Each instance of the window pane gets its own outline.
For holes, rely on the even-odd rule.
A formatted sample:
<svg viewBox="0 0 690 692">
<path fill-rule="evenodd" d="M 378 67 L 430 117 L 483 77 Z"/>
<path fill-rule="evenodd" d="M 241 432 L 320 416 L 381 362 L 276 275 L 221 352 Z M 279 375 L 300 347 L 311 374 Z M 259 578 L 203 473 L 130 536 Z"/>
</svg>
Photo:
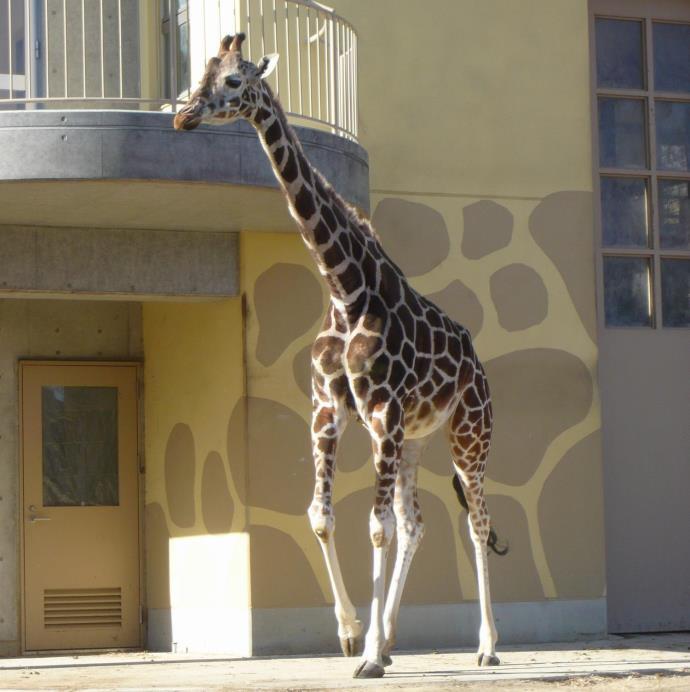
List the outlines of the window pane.
<svg viewBox="0 0 690 692">
<path fill-rule="evenodd" d="M 690 260 L 676 259 L 661 259 L 661 268 L 662 310 L 664 327 L 685 327 L 690 326 Z"/>
<path fill-rule="evenodd" d="M 647 181 L 642 178 L 627 178 L 602 176 L 601 183 L 602 222 L 603 245 L 609 247 L 613 246 L 648 247 L 648 200 Z"/>
<path fill-rule="evenodd" d="M 667 170 L 690 170 L 690 103 L 656 100 L 656 107 L 657 168 Z"/>
<path fill-rule="evenodd" d="M 171 98 L 171 73 L 170 52 L 171 48 L 170 29 L 170 21 L 165 21 L 162 25 L 161 56 L 161 68 L 162 72 L 161 85 L 161 96 L 165 98 Z"/>
<path fill-rule="evenodd" d="M 177 25 L 177 94 L 179 95 L 190 88 L 189 51 L 189 30 L 187 22 Z"/>
<path fill-rule="evenodd" d="M 651 274 L 648 258 L 624 257 L 604 257 L 604 286 L 605 322 L 607 326 L 651 326 Z"/>
<path fill-rule="evenodd" d="M 596 41 L 597 83 L 598 87 L 644 89 L 642 38 L 642 24 L 638 21 L 633 21 L 606 19 L 598 18 L 596 22 Z"/>
<path fill-rule="evenodd" d="M 690 249 L 690 181 L 659 180 L 658 186 L 660 234 L 660 244 L 662 248 L 671 248 Z"/>
<path fill-rule="evenodd" d="M 654 56 L 654 81 L 656 90 L 676 92 L 690 92 L 690 24 L 681 24 L 653 23 Z"/>
<path fill-rule="evenodd" d="M 644 100 L 628 99 L 599 98 L 599 130 L 600 164 L 603 167 L 630 168 L 634 169 L 645 168 L 647 161 L 646 153 L 645 114 L 645 104 Z"/>
<path fill-rule="evenodd" d="M 118 473 L 118 442 L 117 387 L 77 387 L 43 386 L 42 394 L 43 502 L 44 506 L 112 506 L 119 504 Z"/>
</svg>

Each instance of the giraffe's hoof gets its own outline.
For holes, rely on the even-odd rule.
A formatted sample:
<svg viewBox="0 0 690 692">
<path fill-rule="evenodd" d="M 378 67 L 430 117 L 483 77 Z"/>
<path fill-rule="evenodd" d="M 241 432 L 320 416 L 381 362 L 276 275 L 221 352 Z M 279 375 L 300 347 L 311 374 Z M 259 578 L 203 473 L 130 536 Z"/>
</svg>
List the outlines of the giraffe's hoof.
<svg viewBox="0 0 690 692">
<path fill-rule="evenodd" d="M 370 661 L 364 660 L 355 670 L 353 674 L 353 678 L 365 679 L 368 678 L 380 678 L 384 676 L 384 667 Z"/>
<path fill-rule="evenodd" d="M 340 643 L 343 654 L 347 657 L 354 657 L 360 655 L 363 649 L 363 638 L 360 634 L 359 636 L 340 637 Z"/>
<path fill-rule="evenodd" d="M 500 661 L 498 657 L 494 655 L 490 654 L 482 654 L 484 653 L 478 655 L 478 665 L 481 667 L 497 666 L 500 665 Z"/>
<path fill-rule="evenodd" d="M 393 660 L 389 654 L 382 654 L 382 659 L 383 665 L 384 667 L 388 667 L 393 664 Z"/>
</svg>

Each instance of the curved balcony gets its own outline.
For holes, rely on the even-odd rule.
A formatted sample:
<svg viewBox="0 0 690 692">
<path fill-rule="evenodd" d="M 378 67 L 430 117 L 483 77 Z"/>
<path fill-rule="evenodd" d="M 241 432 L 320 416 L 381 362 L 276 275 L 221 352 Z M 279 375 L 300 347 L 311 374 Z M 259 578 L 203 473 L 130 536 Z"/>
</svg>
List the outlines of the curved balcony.
<svg viewBox="0 0 690 692">
<path fill-rule="evenodd" d="M 258 140 L 245 122 L 222 128 L 201 127 L 195 133 L 174 133 L 171 116 L 194 88 L 209 57 L 216 54 L 221 37 L 240 27 L 247 33 L 245 56 L 256 61 L 265 53 L 280 52 L 279 67 L 270 79 L 313 162 L 345 197 L 364 210 L 368 210 L 368 162 L 366 153 L 357 143 L 357 37 L 351 25 L 328 7 L 309 0 L 0 0 L 0 147 L 4 158 L 0 179 L 0 224 L 225 230 L 290 230 L 294 228 Z M 210 210 L 202 221 L 195 209 Z"/>
</svg>

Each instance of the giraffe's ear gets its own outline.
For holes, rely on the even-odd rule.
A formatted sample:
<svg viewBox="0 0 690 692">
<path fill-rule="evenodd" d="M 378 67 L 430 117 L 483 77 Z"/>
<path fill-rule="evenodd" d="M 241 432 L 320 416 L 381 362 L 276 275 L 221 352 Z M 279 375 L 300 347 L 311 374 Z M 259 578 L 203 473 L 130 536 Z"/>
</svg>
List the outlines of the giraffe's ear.
<svg viewBox="0 0 690 692">
<path fill-rule="evenodd" d="M 263 57 L 259 62 L 257 66 L 258 70 L 257 75 L 262 78 L 266 78 L 273 72 L 277 65 L 279 57 L 279 54 L 275 53 L 271 53 Z"/>
</svg>

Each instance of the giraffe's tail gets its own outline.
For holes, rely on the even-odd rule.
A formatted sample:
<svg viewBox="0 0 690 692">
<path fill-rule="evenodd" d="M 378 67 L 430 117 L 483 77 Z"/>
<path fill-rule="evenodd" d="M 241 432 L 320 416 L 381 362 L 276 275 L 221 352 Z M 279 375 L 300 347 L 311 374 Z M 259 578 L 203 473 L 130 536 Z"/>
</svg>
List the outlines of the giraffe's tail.
<svg viewBox="0 0 690 692">
<path fill-rule="evenodd" d="M 490 527 L 487 545 L 496 555 L 503 556 L 509 552 L 509 547 L 507 543 L 499 543 L 498 537 L 493 527 Z M 469 512 L 468 504 L 462 484 L 456 473 L 453 473 L 452 483 L 458 499 L 462 507 Z"/>
</svg>

